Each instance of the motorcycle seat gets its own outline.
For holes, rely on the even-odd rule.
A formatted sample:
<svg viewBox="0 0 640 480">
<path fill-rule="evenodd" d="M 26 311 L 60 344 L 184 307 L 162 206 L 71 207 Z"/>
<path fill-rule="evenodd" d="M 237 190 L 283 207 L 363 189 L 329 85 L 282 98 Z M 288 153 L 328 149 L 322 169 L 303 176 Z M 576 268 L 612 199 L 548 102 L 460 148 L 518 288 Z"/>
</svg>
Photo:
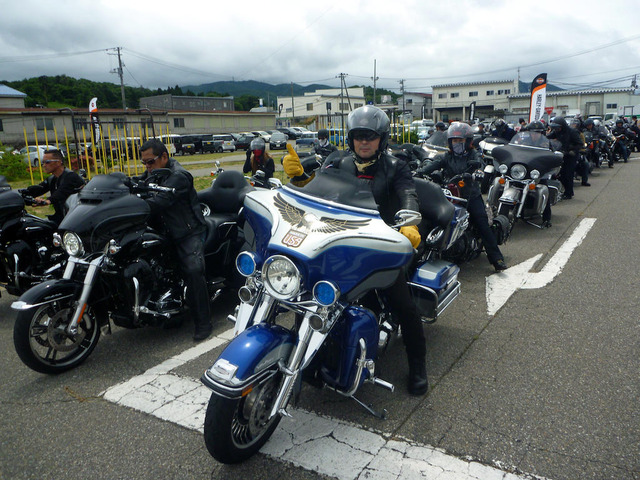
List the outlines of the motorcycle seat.
<svg viewBox="0 0 640 480">
<path fill-rule="evenodd" d="M 431 226 L 426 228 L 429 232 L 433 227 L 438 226 L 444 229 L 448 227 L 453 219 L 455 214 L 455 208 L 453 204 L 447 200 L 440 186 L 428 180 L 420 178 L 414 178 L 417 193 L 420 206 L 420 212 L 423 218 L 422 224 L 428 223 Z"/>
<path fill-rule="evenodd" d="M 242 207 L 246 193 L 255 189 L 255 188 L 248 184 L 241 172 L 233 170 L 227 170 L 220 173 L 211 187 L 197 193 L 199 201 L 208 205 L 211 210 L 212 214 L 218 213 L 223 214 L 237 214 Z"/>
<path fill-rule="evenodd" d="M 214 251 L 218 248 L 220 241 L 227 230 L 224 228 L 220 228 L 223 224 L 228 223 L 236 224 L 239 216 L 238 213 L 213 213 L 205 218 L 206 228 L 206 235 L 204 245 L 204 253 Z"/>
</svg>

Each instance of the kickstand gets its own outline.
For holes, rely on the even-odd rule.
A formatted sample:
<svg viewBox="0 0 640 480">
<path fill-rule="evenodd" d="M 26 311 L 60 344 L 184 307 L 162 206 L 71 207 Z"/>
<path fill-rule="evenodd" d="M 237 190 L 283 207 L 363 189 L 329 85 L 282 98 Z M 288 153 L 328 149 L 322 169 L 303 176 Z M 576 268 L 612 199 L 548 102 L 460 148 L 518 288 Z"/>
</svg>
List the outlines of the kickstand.
<svg viewBox="0 0 640 480">
<path fill-rule="evenodd" d="M 354 396 L 350 397 L 371 414 L 378 418 L 383 419 L 385 419 L 388 412 L 385 408 L 380 412 L 379 412 L 375 410 L 369 405 L 367 405 Z"/>
<path fill-rule="evenodd" d="M 540 229 L 544 229 L 545 228 L 541 225 L 539 225 L 528 220 L 525 220 L 526 223 Z"/>
</svg>

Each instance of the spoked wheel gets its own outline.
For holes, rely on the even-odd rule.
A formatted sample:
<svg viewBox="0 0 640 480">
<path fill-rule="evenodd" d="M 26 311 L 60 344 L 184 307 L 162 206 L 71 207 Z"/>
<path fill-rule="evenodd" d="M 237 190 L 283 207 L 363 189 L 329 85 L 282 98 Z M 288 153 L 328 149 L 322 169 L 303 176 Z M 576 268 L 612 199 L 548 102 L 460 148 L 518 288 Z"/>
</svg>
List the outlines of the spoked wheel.
<svg viewBox="0 0 640 480">
<path fill-rule="evenodd" d="M 91 353 L 97 344 L 100 336 L 100 325 L 90 306 L 86 308 L 76 334 L 72 335 L 66 332 L 66 328 L 74 313 L 72 302 L 56 302 L 35 308 L 19 312 L 14 327 L 14 344 L 17 354 L 25 365 L 34 370 L 41 373 L 60 373 L 75 367 L 84 361 Z"/>
<path fill-rule="evenodd" d="M 209 401 L 204 424 L 204 435 L 205 443 L 210 454 L 217 460 L 223 463 L 237 463 L 245 460 L 252 456 L 263 446 L 273 433 L 281 418 L 279 414 L 269 419 L 270 413 L 277 397 L 281 381 L 281 374 L 276 374 L 262 384 L 254 387 L 252 391 L 240 399 L 230 399 L 221 397 L 213 393 Z"/>
</svg>

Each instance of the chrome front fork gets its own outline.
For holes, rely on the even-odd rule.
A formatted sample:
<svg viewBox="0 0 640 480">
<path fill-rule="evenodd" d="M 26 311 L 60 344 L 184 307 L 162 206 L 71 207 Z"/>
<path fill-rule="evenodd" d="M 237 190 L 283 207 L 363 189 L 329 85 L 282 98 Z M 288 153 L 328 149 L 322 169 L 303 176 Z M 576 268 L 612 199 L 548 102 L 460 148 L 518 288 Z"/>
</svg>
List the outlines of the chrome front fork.
<svg viewBox="0 0 640 480">
<path fill-rule="evenodd" d="M 97 273 L 106 257 L 101 255 L 90 262 L 84 280 L 81 294 L 73 316 L 67 327 L 67 332 L 71 335 L 77 334 L 79 324 L 84 314 L 94 283 Z M 70 279 L 75 267 L 75 263 L 80 263 L 80 260 L 70 256 L 63 278 Z"/>
</svg>

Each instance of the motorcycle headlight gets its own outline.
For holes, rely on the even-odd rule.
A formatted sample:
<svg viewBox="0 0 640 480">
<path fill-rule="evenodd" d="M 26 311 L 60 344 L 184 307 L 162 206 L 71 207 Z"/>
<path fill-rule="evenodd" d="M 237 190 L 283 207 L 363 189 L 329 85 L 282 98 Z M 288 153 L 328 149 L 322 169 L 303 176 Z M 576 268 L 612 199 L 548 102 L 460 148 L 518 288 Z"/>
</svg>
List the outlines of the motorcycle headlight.
<svg viewBox="0 0 640 480">
<path fill-rule="evenodd" d="M 507 165 L 503 164 L 500 164 L 498 168 L 499 172 L 504 175 L 505 174 L 507 173 L 508 169 Z"/>
<path fill-rule="evenodd" d="M 66 232 L 63 237 L 63 244 L 66 252 L 71 256 L 82 256 L 84 253 L 84 248 L 82 242 L 80 238 L 76 233 L 72 232 Z"/>
<path fill-rule="evenodd" d="M 279 299 L 286 300 L 293 298 L 298 294 L 301 283 L 301 276 L 295 264 L 289 258 L 279 255 L 275 255 L 268 258 L 264 263 L 262 271 L 266 290 L 273 296 Z"/>
<path fill-rule="evenodd" d="M 526 177 L 527 173 L 526 167 L 520 164 L 516 164 L 511 167 L 511 175 L 513 179 L 518 180 L 522 180 Z"/>
<path fill-rule="evenodd" d="M 540 172 L 537 170 L 535 169 L 531 171 L 530 175 L 533 180 L 536 180 L 540 178 Z"/>
</svg>

